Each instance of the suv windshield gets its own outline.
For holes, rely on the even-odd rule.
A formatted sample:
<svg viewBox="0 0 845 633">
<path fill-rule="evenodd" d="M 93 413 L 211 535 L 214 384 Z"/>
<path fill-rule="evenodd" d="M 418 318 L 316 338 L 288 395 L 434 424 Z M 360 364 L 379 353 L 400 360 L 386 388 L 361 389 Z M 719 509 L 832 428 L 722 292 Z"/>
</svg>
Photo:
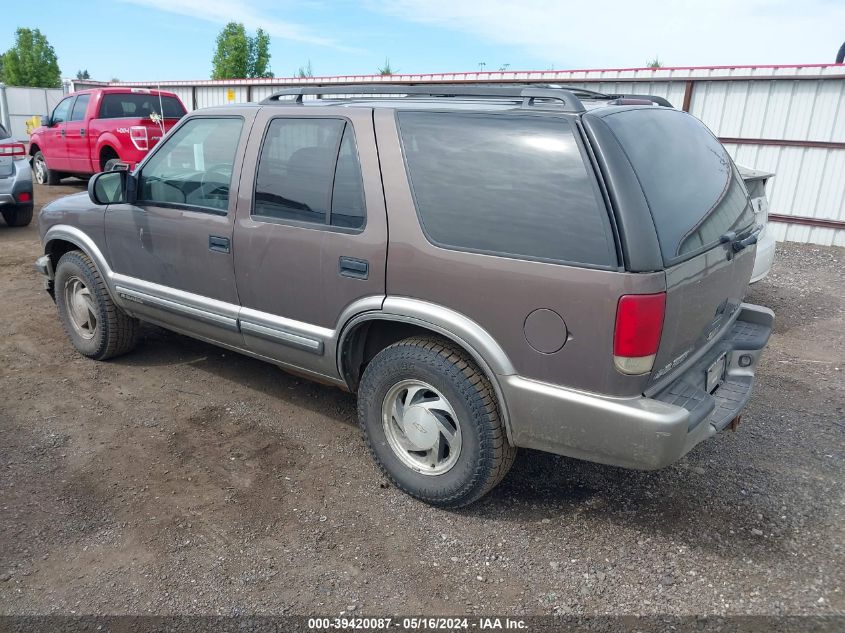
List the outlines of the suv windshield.
<svg viewBox="0 0 845 633">
<path fill-rule="evenodd" d="M 139 93 L 104 94 L 100 109 L 100 118 L 148 118 L 154 112 L 160 114 L 163 107 L 163 118 L 181 118 L 186 112 L 183 106 L 174 96 L 161 96 L 161 106 L 159 102 L 159 96 L 155 94 Z"/>
<path fill-rule="evenodd" d="M 685 113 L 668 108 L 647 107 L 614 113 L 603 118 L 620 142 L 636 173 L 652 214 L 664 261 L 667 265 L 690 257 L 719 243 L 721 236 L 731 231 L 739 233 L 751 225 L 754 218 L 742 180 L 725 148 L 699 120 Z"/>
</svg>

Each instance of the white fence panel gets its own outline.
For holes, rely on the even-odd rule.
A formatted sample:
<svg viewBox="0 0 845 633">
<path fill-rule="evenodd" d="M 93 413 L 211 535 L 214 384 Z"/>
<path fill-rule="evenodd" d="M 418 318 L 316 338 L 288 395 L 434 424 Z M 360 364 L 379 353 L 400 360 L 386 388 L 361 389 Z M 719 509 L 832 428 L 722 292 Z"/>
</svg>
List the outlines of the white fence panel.
<svg viewBox="0 0 845 633">
<path fill-rule="evenodd" d="M 647 94 L 664 97 L 678 109 L 688 105 L 691 113 L 703 120 L 722 141 L 739 164 L 777 174 L 769 183 L 770 213 L 796 217 L 796 222 L 772 224 L 778 239 L 845 245 L 845 65 L 813 64 L 800 66 L 601 69 L 562 71 L 510 71 L 379 76 L 365 75 L 324 77 L 160 82 L 161 89 L 175 91 L 189 109 L 250 101 L 261 101 L 282 88 L 308 85 L 349 84 L 523 82 L 566 84 L 606 93 Z M 96 82 L 73 82 L 76 88 L 108 85 Z M 121 86 L 156 88 L 159 84 L 126 83 Z"/>
<path fill-rule="evenodd" d="M 43 116 L 49 114 L 65 94 L 62 89 L 53 89 L 5 86 L 0 89 L 5 93 L 4 106 L 9 110 L 2 112 L 5 120 L 1 121 L 4 125 L 8 124 L 11 135 L 21 140 L 25 140 L 29 137 L 26 127 L 26 122 L 34 116 Z"/>
</svg>

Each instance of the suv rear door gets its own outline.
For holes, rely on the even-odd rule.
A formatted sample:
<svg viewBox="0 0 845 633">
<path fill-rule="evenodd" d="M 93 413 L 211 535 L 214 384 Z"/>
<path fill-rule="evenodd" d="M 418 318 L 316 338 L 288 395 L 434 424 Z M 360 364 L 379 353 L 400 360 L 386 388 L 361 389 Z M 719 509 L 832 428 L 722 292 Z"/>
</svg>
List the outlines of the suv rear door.
<svg viewBox="0 0 845 633">
<path fill-rule="evenodd" d="M 331 344 L 348 315 L 346 311 L 355 302 L 379 308 L 384 297 L 387 229 L 380 171 L 370 108 L 319 107 L 319 112 L 270 105 L 261 109 L 252 128 L 241 185 L 234 238 L 235 274 L 241 306 L 240 323 L 245 342 L 252 352 L 332 378 L 338 374 Z"/>
<path fill-rule="evenodd" d="M 743 300 L 754 264 L 755 252 L 753 245 L 735 252 L 734 245 L 755 231 L 754 214 L 743 182 L 727 151 L 701 122 L 688 114 L 671 108 L 647 107 L 612 109 L 584 115 L 588 125 L 594 125 L 598 118 L 608 128 L 618 143 L 637 179 L 651 216 L 660 252 L 659 260 L 665 270 L 667 291 L 662 337 L 652 372 L 652 383 L 668 376 L 711 342 L 716 340 Z"/>
</svg>

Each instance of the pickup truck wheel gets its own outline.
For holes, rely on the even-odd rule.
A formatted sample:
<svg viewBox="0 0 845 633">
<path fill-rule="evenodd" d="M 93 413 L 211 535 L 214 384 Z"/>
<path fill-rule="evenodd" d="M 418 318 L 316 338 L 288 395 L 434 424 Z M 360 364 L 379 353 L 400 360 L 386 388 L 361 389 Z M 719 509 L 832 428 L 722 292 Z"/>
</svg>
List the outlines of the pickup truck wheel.
<svg viewBox="0 0 845 633">
<path fill-rule="evenodd" d="M 109 172 L 112 170 L 113 166 L 121 162 L 119 158 L 112 158 L 107 160 L 104 164 L 103 169 L 104 172 Z"/>
<path fill-rule="evenodd" d="M 429 504 L 444 507 L 461 507 L 476 501 L 492 489 L 508 473 L 517 451 L 508 443 L 493 388 L 480 370 L 463 350 L 440 338 L 414 337 L 397 342 L 378 353 L 366 368 L 358 392 L 358 417 L 369 447 L 377 463 L 395 486 L 406 493 Z"/>
<path fill-rule="evenodd" d="M 19 207 L 12 209 L 3 209 L 2 214 L 3 218 L 8 226 L 13 227 L 19 227 L 28 226 L 31 222 L 33 215 L 33 206 L 27 206 L 25 207 Z"/>
<path fill-rule="evenodd" d="M 137 334 L 137 320 L 130 317 L 113 303 L 102 277 L 93 262 L 84 252 L 76 250 L 62 255 L 56 268 L 54 288 L 59 318 L 74 347 L 82 354 L 96 360 L 104 360 L 128 352 L 134 347 Z"/>
<path fill-rule="evenodd" d="M 48 168 L 47 164 L 42 152 L 38 151 L 34 156 L 33 161 L 33 169 L 36 182 L 42 185 L 49 185 L 51 186 L 60 184 L 62 176 L 61 174 Z"/>
</svg>

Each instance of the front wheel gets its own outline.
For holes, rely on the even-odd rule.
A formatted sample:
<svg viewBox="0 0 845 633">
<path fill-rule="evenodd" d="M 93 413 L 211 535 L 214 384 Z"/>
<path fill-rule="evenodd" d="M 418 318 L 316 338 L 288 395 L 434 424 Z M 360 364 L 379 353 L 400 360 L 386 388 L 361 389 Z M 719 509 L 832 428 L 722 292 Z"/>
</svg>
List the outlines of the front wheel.
<svg viewBox="0 0 845 633">
<path fill-rule="evenodd" d="M 35 179 L 38 184 L 51 186 L 60 184 L 61 174 L 48 168 L 46 161 L 41 151 L 37 151 L 33 158 L 33 170 Z"/>
<path fill-rule="evenodd" d="M 463 350 L 442 338 L 406 338 L 388 347 L 375 356 L 365 370 L 358 392 L 358 416 L 370 449 L 377 463 L 396 487 L 408 494 L 429 504 L 444 507 L 461 507 L 476 501 L 492 489 L 509 472 L 517 450 L 508 443 L 493 388 L 480 370 Z"/>
<path fill-rule="evenodd" d="M 56 268 L 54 289 L 59 318 L 69 338 L 78 352 L 94 360 L 104 360 L 128 352 L 135 346 L 137 328 L 137 320 L 129 316 L 113 303 L 102 277 L 91 259 L 81 251 L 70 251 L 62 256 Z"/>
</svg>

